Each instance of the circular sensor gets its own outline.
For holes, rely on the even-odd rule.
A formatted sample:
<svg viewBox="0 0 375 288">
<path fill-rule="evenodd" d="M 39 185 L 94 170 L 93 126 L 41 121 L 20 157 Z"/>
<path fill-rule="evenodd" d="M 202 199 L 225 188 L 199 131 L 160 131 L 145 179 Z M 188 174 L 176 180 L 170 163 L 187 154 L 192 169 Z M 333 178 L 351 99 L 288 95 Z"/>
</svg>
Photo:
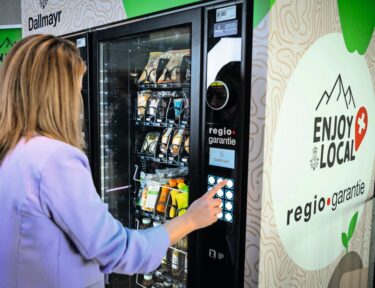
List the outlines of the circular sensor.
<svg viewBox="0 0 375 288">
<path fill-rule="evenodd" d="M 229 90 L 227 86 L 224 82 L 220 81 L 213 81 L 209 86 L 207 90 L 206 100 L 207 104 L 211 109 L 216 110 L 220 110 L 224 108 L 227 104 L 229 100 L 230 95 Z"/>
</svg>

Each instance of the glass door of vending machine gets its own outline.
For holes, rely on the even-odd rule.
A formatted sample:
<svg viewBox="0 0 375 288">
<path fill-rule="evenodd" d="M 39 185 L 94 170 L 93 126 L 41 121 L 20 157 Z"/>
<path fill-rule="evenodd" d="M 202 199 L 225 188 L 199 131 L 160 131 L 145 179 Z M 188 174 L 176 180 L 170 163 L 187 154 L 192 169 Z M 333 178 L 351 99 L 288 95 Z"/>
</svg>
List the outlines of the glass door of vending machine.
<svg viewBox="0 0 375 288">
<path fill-rule="evenodd" d="M 129 24 L 94 33 L 94 40 L 97 44 L 93 55 L 97 55 L 96 96 L 97 102 L 95 106 L 98 126 L 94 131 L 95 154 L 93 166 L 94 179 L 103 201 L 108 203 L 110 212 L 125 226 L 134 229 L 145 229 L 162 224 L 186 212 L 190 202 L 198 197 L 191 191 L 197 191 L 199 185 L 196 168 L 199 164 L 200 118 L 199 82 L 200 60 L 200 11 L 191 11 Z M 193 265 L 190 256 L 190 239 L 186 238 L 170 248 L 157 269 L 149 274 L 129 277 L 120 275 L 110 275 L 108 287 L 186 287 L 190 265 Z"/>
</svg>

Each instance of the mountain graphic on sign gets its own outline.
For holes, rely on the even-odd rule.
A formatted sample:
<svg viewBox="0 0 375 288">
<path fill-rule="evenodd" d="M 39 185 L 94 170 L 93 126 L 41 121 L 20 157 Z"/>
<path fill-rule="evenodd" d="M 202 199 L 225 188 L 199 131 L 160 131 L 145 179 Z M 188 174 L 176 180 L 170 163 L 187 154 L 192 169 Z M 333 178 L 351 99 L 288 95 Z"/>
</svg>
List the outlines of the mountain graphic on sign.
<svg viewBox="0 0 375 288">
<path fill-rule="evenodd" d="M 330 92 L 324 91 L 324 92 L 315 110 L 317 111 L 322 103 L 323 106 L 323 104 L 327 105 L 332 101 L 336 100 L 336 102 L 343 101 L 345 101 L 346 108 L 349 109 L 351 105 L 355 108 L 357 108 L 356 107 L 353 95 L 350 86 L 345 90 L 345 89 L 340 73 L 337 78 L 333 87 Z"/>
<path fill-rule="evenodd" d="M 4 48 L 12 47 L 15 43 L 16 42 L 12 42 L 8 37 L 0 44 L 0 49 L 4 47 L 2 46 L 6 46 Z"/>
</svg>

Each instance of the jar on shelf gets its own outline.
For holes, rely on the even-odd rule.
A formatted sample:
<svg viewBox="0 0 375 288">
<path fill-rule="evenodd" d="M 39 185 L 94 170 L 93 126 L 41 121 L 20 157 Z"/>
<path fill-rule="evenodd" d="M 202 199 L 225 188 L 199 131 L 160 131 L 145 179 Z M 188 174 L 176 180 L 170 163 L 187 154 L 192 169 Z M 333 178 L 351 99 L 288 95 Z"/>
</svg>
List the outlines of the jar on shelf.
<svg viewBox="0 0 375 288">
<path fill-rule="evenodd" d="M 149 218 L 142 218 L 141 222 L 140 229 L 146 229 L 151 227 L 151 219 Z"/>
<path fill-rule="evenodd" d="M 153 284 L 153 275 L 151 274 L 145 274 L 143 280 L 142 285 L 146 287 L 151 287 Z"/>
<path fill-rule="evenodd" d="M 179 251 L 175 249 L 172 254 L 172 263 L 171 267 L 172 273 L 173 276 L 178 277 L 179 273 Z"/>
</svg>

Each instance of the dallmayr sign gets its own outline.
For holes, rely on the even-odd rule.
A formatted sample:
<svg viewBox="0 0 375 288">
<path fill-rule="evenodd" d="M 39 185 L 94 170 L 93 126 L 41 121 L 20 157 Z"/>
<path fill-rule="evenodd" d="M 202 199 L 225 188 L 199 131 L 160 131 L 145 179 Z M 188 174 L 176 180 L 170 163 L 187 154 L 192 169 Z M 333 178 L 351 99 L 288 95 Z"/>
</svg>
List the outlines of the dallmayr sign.
<svg viewBox="0 0 375 288">
<path fill-rule="evenodd" d="M 35 18 L 33 17 L 29 17 L 28 20 L 28 31 L 36 30 L 47 26 L 51 26 L 56 27 L 56 26 L 60 21 L 61 23 L 61 16 L 62 10 L 53 13 L 45 14 L 39 13 Z M 42 10 L 46 8 L 48 4 L 48 0 L 39 0 L 39 5 Z"/>
</svg>

